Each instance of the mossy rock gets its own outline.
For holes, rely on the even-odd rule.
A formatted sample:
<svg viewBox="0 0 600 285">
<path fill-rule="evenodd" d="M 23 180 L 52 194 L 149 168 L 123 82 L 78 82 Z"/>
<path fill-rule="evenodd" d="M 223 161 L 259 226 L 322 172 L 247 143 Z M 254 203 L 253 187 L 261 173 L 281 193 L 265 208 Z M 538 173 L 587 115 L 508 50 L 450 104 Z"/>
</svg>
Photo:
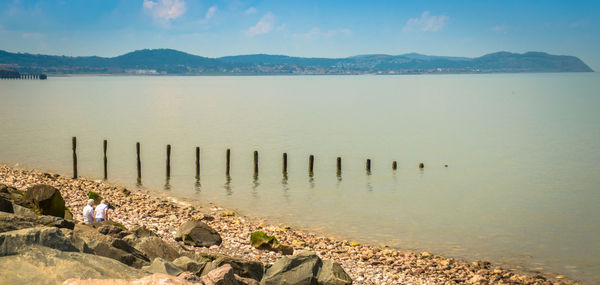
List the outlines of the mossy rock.
<svg viewBox="0 0 600 285">
<path fill-rule="evenodd" d="M 24 199 L 26 202 L 33 205 L 32 209 L 38 213 L 44 215 L 50 215 L 62 218 L 64 218 L 66 208 L 65 206 L 65 202 L 61 195 L 59 190 L 49 185 L 39 184 L 28 188 L 25 194 Z"/>
<path fill-rule="evenodd" d="M 72 212 L 69 209 L 65 209 L 64 219 L 66 220 L 73 221 L 73 216 Z"/>
<path fill-rule="evenodd" d="M 273 236 L 269 236 L 261 231 L 257 231 L 252 233 L 250 238 L 252 246 L 258 249 L 266 250 L 280 252 L 285 255 L 289 255 L 293 254 L 293 247 L 279 243 L 277 239 Z"/>
<path fill-rule="evenodd" d="M 250 240 L 252 246 L 259 249 L 270 249 L 272 245 L 276 244 L 278 243 L 277 239 L 273 236 L 269 236 L 262 231 L 256 231 L 251 234 Z"/>
<path fill-rule="evenodd" d="M 112 221 L 111 220 L 112 225 L 116 226 L 117 227 L 122 228 L 124 230 L 128 230 L 125 226 L 120 223 Z"/>
<path fill-rule="evenodd" d="M 101 203 L 102 199 L 102 198 L 98 193 L 91 191 L 89 191 L 88 194 L 87 193 L 89 199 L 93 199 L 95 204 L 97 205 Z"/>
</svg>

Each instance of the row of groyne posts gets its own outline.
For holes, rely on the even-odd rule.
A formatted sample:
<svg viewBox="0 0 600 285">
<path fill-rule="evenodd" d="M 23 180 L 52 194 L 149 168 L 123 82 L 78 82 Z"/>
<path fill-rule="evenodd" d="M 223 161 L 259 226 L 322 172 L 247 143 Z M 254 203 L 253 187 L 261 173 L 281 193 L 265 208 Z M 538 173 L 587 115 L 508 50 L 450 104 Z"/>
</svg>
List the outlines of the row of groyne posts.
<svg viewBox="0 0 600 285">
<path fill-rule="evenodd" d="M 32 74 L 23 74 L 15 71 L 13 72 L 8 71 L 8 72 L 4 71 L 0 71 L 0 79 L 5 80 L 12 79 L 23 80 L 30 79 L 35 80 L 40 79 L 38 80 L 43 80 L 47 79 L 47 75 L 45 74 L 38 73 Z"/>
<path fill-rule="evenodd" d="M 72 137 L 73 165 L 73 179 L 78 178 L 77 165 L 77 154 L 76 150 L 77 146 L 77 141 L 76 137 Z M 108 179 L 108 159 L 107 157 L 108 141 L 104 139 L 103 144 L 103 160 L 104 180 Z M 169 180 L 171 173 L 171 144 L 166 144 L 166 176 Z M 139 142 L 136 142 L 137 170 L 137 178 L 138 182 L 141 181 L 142 176 L 140 150 L 141 147 Z M 196 179 L 200 179 L 200 147 L 195 147 L 195 175 Z M 287 153 L 283 153 L 282 158 L 282 172 L 285 178 L 287 176 L 288 168 L 288 157 Z M 230 175 L 231 149 L 226 149 L 226 166 L 225 173 L 228 178 Z M 253 163 L 254 175 L 257 178 L 259 169 L 258 151 L 254 151 Z M 308 170 L 309 176 L 313 177 L 313 173 L 315 157 L 311 154 L 308 161 Z M 336 170 L 337 168 L 337 175 L 340 176 L 342 169 L 342 161 L 341 157 L 337 157 Z M 371 159 L 366 159 L 365 169 L 367 174 L 371 174 Z M 398 165 L 396 161 L 392 161 L 392 169 L 397 170 Z M 421 162 L 418 166 L 419 169 L 423 169 L 426 166 Z M 446 164 L 444 167 L 448 167 Z"/>
</svg>

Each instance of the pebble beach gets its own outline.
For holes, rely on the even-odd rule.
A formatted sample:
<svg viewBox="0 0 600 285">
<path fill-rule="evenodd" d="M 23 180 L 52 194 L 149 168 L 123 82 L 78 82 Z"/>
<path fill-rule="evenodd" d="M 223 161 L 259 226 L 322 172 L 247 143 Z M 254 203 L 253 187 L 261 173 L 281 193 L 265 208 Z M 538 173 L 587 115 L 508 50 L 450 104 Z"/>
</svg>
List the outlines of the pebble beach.
<svg viewBox="0 0 600 285">
<path fill-rule="evenodd" d="M 109 213 L 109 218 L 129 228 L 144 226 L 154 231 L 164 240 L 170 243 L 177 244 L 174 238 L 176 230 L 181 224 L 187 221 L 201 219 L 220 234 L 223 240 L 221 245 L 208 248 L 196 248 L 180 244 L 176 245 L 202 253 L 219 253 L 259 261 L 265 264 L 271 264 L 282 257 L 281 253 L 256 249 L 250 245 L 250 234 L 255 231 L 262 231 L 277 238 L 281 243 L 292 246 L 295 251 L 306 250 L 315 252 L 322 258 L 338 261 L 356 284 L 579 284 L 563 275 L 546 273 L 524 273 L 505 269 L 487 261 L 467 261 L 450 257 L 439 256 L 428 252 L 411 252 L 393 248 L 369 245 L 347 240 L 341 240 L 319 235 L 285 225 L 268 224 L 259 217 L 245 216 L 229 209 L 222 208 L 207 201 L 184 201 L 156 193 L 138 189 L 131 189 L 101 181 L 83 178 L 73 179 L 62 175 L 0 165 L 0 183 L 23 189 L 36 184 L 48 184 L 59 189 L 75 220 L 82 221 L 81 211 L 86 204 L 89 190 L 97 193 L 115 207 Z"/>
</svg>

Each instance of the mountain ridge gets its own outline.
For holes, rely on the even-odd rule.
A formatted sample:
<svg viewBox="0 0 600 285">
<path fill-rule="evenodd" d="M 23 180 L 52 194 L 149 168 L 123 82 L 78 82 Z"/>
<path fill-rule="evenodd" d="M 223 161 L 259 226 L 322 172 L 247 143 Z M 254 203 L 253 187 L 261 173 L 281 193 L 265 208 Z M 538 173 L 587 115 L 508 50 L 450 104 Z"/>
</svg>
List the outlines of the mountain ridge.
<svg viewBox="0 0 600 285">
<path fill-rule="evenodd" d="M 178 74 L 182 75 L 225 74 L 255 75 L 270 74 L 407 74 L 440 73 L 553 72 L 592 72 L 593 70 L 577 57 L 565 55 L 553 55 L 543 52 L 512 53 L 505 51 L 495 52 L 472 58 L 462 57 L 424 55 L 417 53 L 409 53 L 397 55 L 379 54 L 367 54 L 341 58 L 297 57 L 284 55 L 252 54 L 229 56 L 214 58 L 199 56 L 172 49 L 141 49 L 113 57 L 85 56 L 73 57 L 23 53 L 12 53 L 0 49 L 0 66 L 22 72 L 42 72 L 52 74 L 102 73 L 113 74 Z"/>
</svg>

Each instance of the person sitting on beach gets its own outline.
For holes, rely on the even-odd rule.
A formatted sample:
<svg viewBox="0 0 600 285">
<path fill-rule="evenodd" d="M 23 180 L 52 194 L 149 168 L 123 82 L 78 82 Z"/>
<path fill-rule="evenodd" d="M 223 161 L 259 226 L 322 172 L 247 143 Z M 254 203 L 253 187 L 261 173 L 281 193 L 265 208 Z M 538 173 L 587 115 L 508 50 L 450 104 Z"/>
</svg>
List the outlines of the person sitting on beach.
<svg viewBox="0 0 600 285">
<path fill-rule="evenodd" d="M 94 206 L 94 201 L 93 199 L 89 199 L 86 206 L 84 207 L 83 212 L 84 222 L 85 224 L 89 224 L 93 222 L 94 220 L 94 211 L 93 204 Z"/>
<path fill-rule="evenodd" d="M 104 222 L 102 221 L 108 220 L 108 206 L 106 200 L 102 200 L 100 204 L 96 207 L 94 212 L 95 222 Z"/>
</svg>

